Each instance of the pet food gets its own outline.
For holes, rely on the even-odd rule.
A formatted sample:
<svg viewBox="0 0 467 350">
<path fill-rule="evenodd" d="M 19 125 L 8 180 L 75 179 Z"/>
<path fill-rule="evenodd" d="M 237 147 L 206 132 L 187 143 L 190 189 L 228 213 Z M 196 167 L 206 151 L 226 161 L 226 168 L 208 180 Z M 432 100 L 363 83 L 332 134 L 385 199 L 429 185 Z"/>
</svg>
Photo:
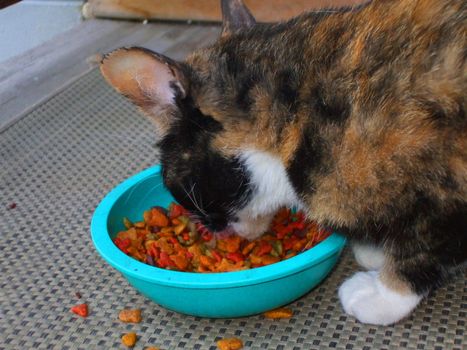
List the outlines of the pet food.
<svg viewBox="0 0 467 350">
<path fill-rule="evenodd" d="M 71 310 L 74 313 L 82 317 L 87 317 L 88 315 L 88 308 L 87 304 L 83 303 L 84 304 L 79 304 L 72 307 Z"/>
<path fill-rule="evenodd" d="M 140 323 L 142 319 L 141 314 L 141 310 L 137 309 L 125 309 L 119 312 L 119 318 L 122 322 L 131 323 Z"/>
<path fill-rule="evenodd" d="M 202 224 L 192 221 L 188 212 L 178 204 L 172 203 L 167 210 L 160 207 L 154 207 L 144 212 L 143 221 L 133 223 L 125 217 L 124 222 L 126 230 L 118 233 L 114 242 L 121 251 L 142 262 L 162 268 L 187 272 L 224 272 L 242 270 L 269 265 L 292 257 L 314 246 L 329 236 L 330 232 L 320 228 L 315 223 L 306 221 L 302 212 L 295 213 L 289 209 L 282 209 L 275 215 L 270 230 L 257 239 L 250 241 L 236 235 L 215 238 Z"/>
<path fill-rule="evenodd" d="M 217 343 L 217 347 L 221 350 L 238 350 L 243 348 L 243 343 L 241 339 L 235 338 L 226 338 L 219 340 Z"/>
<path fill-rule="evenodd" d="M 267 311 L 262 314 L 267 318 L 272 319 L 291 318 L 293 314 L 293 312 L 291 309 L 283 307 L 284 308 L 279 308 Z"/>
<path fill-rule="evenodd" d="M 131 332 L 124 334 L 121 339 L 123 344 L 128 347 L 134 347 L 136 343 L 137 339 L 137 336 L 135 332 Z"/>
</svg>

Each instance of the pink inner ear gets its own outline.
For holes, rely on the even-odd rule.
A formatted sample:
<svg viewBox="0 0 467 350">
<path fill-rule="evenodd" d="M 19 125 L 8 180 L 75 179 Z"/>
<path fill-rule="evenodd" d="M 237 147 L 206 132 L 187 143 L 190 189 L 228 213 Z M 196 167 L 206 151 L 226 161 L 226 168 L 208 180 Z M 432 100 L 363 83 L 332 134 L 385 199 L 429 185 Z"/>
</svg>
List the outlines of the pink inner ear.
<svg viewBox="0 0 467 350">
<path fill-rule="evenodd" d="M 119 92 L 131 98 L 139 105 L 158 104 L 172 104 L 174 101 L 174 92 L 170 83 L 177 80 L 168 65 L 150 53 L 139 49 L 120 49 L 113 52 L 105 58 L 101 66 L 101 72 L 109 83 Z"/>
</svg>

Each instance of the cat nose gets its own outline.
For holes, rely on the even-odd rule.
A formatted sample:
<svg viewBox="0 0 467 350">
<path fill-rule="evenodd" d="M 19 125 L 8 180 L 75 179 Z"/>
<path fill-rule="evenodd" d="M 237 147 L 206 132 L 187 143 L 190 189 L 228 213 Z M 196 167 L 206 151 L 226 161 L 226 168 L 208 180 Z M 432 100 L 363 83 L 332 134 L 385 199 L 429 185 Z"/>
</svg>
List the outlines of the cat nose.
<svg viewBox="0 0 467 350">
<path fill-rule="evenodd" d="M 213 232 L 223 231 L 226 227 L 227 225 L 224 223 L 220 222 L 216 222 L 208 221 L 206 225 L 209 230 Z"/>
<path fill-rule="evenodd" d="M 216 232 L 221 231 L 223 231 L 227 226 L 227 222 L 224 217 L 223 215 L 214 213 L 215 214 L 210 214 L 206 219 L 206 225 L 210 231 Z"/>
</svg>

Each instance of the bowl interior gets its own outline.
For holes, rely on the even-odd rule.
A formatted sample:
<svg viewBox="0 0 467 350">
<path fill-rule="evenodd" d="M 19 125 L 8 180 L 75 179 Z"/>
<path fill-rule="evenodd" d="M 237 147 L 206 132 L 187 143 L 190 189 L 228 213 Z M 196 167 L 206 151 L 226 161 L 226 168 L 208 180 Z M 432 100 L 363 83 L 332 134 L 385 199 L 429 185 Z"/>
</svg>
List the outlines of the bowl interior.
<svg viewBox="0 0 467 350">
<path fill-rule="evenodd" d="M 123 222 L 124 217 L 128 218 L 131 222 L 143 221 L 143 212 L 153 206 L 161 206 L 167 208 L 174 199 L 168 190 L 164 187 L 160 171 L 147 176 L 136 182 L 116 199 L 109 212 L 107 224 L 107 229 L 112 240 L 119 231 L 125 230 Z"/>
</svg>

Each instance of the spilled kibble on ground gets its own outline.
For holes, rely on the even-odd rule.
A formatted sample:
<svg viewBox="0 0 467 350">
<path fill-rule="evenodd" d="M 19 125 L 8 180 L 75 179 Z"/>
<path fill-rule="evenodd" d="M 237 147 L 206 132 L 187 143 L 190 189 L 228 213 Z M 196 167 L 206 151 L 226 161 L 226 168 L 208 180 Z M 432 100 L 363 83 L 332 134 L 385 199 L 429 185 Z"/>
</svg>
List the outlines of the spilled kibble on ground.
<svg viewBox="0 0 467 350">
<path fill-rule="evenodd" d="M 243 348 L 243 343 L 241 339 L 237 338 L 226 338 L 222 339 L 217 342 L 217 346 L 219 350 L 238 350 Z"/>
<path fill-rule="evenodd" d="M 80 304 L 73 306 L 70 311 L 82 317 L 87 317 L 88 315 L 88 308 L 87 304 L 83 303 L 84 304 Z"/>
<path fill-rule="evenodd" d="M 137 340 L 137 336 L 135 332 L 130 332 L 125 334 L 124 334 L 121 339 L 121 340 L 123 344 L 124 345 L 131 348 L 135 346 Z"/>
<path fill-rule="evenodd" d="M 291 318 L 293 314 L 293 312 L 291 309 L 283 307 L 284 308 L 279 308 L 267 311 L 262 314 L 267 318 L 274 319 L 288 318 Z"/>
<path fill-rule="evenodd" d="M 139 323 L 142 321 L 141 310 L 137 309 L 125 309 L 121 311 L 120 310 L 119 317 L 120 321 L 128 323 Z"/>
</svg>

